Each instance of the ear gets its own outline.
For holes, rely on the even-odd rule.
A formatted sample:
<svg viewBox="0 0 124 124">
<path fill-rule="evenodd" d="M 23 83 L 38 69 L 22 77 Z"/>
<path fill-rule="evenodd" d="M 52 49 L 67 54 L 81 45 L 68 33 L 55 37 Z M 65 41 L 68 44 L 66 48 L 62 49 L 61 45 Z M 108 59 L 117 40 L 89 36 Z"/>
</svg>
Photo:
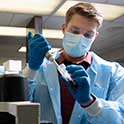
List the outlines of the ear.
<svg viewBox="0 0 124 124">
<path fill-rule="evenodd" d="M 99 33 L 100 32 L 95 32 L 95 34 L 92 40 L 94 42 L 97 37 L 98 37 Z"/>
<path fill-rule="evenodd" d="M 64 24 L 63 23 L 61 29 L 64 34 L 66 26 L 65 24 Z"/>
<path fill-rule="evenodd" d="M 96 32 L 95 40 L 99 35 L 99 32 Z"/>
</svg>

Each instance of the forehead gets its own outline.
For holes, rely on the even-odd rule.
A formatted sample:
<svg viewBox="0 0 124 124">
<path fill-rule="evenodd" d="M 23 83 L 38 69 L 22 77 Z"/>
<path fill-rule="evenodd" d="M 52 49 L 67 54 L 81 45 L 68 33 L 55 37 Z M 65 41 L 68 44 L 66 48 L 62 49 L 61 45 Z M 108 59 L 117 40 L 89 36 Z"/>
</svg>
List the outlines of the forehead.
<svg viewBox="0 0 124 124">
<path fill-rule="evenodd" d="M 94 31 L 96 31 L 98 27 L 98 24 L 95 20 L 87 18 L 87 17 L 82 16 L 78 14 L 74 14 L 71 19 L 69 23 L 67 24 L 67 28 L 74 27 L 81 30 Z"/>
</svg>

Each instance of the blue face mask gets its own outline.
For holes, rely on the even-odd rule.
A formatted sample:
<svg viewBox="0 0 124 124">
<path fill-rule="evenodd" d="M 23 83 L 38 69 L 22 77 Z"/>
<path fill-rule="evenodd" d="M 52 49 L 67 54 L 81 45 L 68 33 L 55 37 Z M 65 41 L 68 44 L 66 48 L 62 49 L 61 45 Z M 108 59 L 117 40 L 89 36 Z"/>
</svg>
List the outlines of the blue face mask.
<svg viewBox="0 0 124 124">
<path fill-rule="evenodd" d="M 74 57 L 80 57 L 86 54 L 89 50 L 93 42 L 93 39 L 89 39 L 83 36 L 84 35 L 79 35 L 67 32 L 64 34 L 63 45 L 63 47 L 66 53 L 71 56 Z"/>
</svg>

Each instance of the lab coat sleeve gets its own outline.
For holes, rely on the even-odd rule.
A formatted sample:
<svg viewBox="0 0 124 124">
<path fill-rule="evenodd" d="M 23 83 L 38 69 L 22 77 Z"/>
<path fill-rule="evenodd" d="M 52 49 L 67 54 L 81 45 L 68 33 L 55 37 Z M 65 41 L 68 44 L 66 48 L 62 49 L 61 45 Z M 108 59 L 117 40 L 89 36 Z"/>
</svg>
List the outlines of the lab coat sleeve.
<svg viewBox="0 0 124 124">
<path fill-rule="evenodd" d="M 27 65 L 23 70 L 23 75 L 29 79 L 30 80 L 34 80 L 35 74 L 36 76 L 37 71 L 32 70 L 30 69 L 28 63 Z"/>
<path fill-rule="evenodd" d="M 30 69 L 28 65 L 27 65 L 23 71 L 23 74 L 26 78 L 27 76 L 28 82 L 28 100 L 30 101 L 34 101 L 35 97 L 34 99 L 35 95 L 35 91 L 36 93 L 38 83 L 43 84 L 45 84 L 43 73 L 43 68 L 44 67 L 40 66 L 40 69 L 36 71 Z"/>
<path fill-rule="evenodd" d="M 34 100 L 34 96 L 36 85 L 36 84 L 35 80 L 28 80 L 28 100 L 32 102 Z"/>
<path fill-rule="evenodd" d="M 110 86 L 108 90 L 108 94 L 106 99 L 96 98 L 95 102 L 93 103 L 89 106 L 83 109 L 87 110 L 86 111 L 86 117 L 89 123 L 94 124 L 124 124 L 124 69 L 119 64 L 115 64 L 112 68 L 112 73 L 110 82 Z"/>
<path fill-rule="evenodd" d="M 23 70 L 23 74 L 28 80 L 28 99 L 29 101 L 33 101 L 33 95 L 35 91 L 36 83 L 35 78 L 34 80 L 36 73 L 36 71 L 31 70 L 28 65 L 27 63 L 27 65 Z"/>
<path fill-rule="evenodd" d="M 108 101 L 101 99 L 96 98 L 96 101 L 90 106 L 86 108 L 84 108 L 87 112 L 86 117 L 89 123 L 90 122 L 92 124 L 124 124 L 124 107 L 121 103 L 113 101 Z"/>
</svg>

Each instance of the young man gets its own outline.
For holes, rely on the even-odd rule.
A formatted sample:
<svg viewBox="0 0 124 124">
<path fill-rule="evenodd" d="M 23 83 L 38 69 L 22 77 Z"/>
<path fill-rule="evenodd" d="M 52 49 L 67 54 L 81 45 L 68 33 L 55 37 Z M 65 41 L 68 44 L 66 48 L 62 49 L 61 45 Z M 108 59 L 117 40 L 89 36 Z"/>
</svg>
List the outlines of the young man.
<svg viewBox="0 0 124 124">
<path fill-rule="evenodd" d="M 48 61 L 45 57 L 46 53 L 51 49 L 51 47 L 46 39 L 42 35 L 36 34 L 33 38 L 30 33 L 28 42 L 29 48 L 29 63 L 28 67 L 23 71 L 31 80 L 32 76 L 35 79 L 29 82 L 29 91 L 30 100 L 34 102 L 39 102 L 41 105 L 41 120 L 45 120 L 53 122 L 53 124 L 124 124 L 124 68 L 117 63 L 111 62 L 104 60 L 92 52 L 89 52 L 91 46 L 98 34 L 98 30 L 102 23 L 103 19 L 100 13 L 96 10 L 94 6 L 88 3 L 79 3 L 69 9 L 66 14 L 65 23 L 62 27 L 62 30 L 64 34 L 63 43 L 63 49 L 54 55 L 56 60 L 59 64 L 63 63 L 66 65 L 66 69 L 69 73 L 77 86 L 76 88 L 72 87 L 69 82 L 64 79 L 59 73 L 56 68 L 53 62 Z"/>
</svg>

